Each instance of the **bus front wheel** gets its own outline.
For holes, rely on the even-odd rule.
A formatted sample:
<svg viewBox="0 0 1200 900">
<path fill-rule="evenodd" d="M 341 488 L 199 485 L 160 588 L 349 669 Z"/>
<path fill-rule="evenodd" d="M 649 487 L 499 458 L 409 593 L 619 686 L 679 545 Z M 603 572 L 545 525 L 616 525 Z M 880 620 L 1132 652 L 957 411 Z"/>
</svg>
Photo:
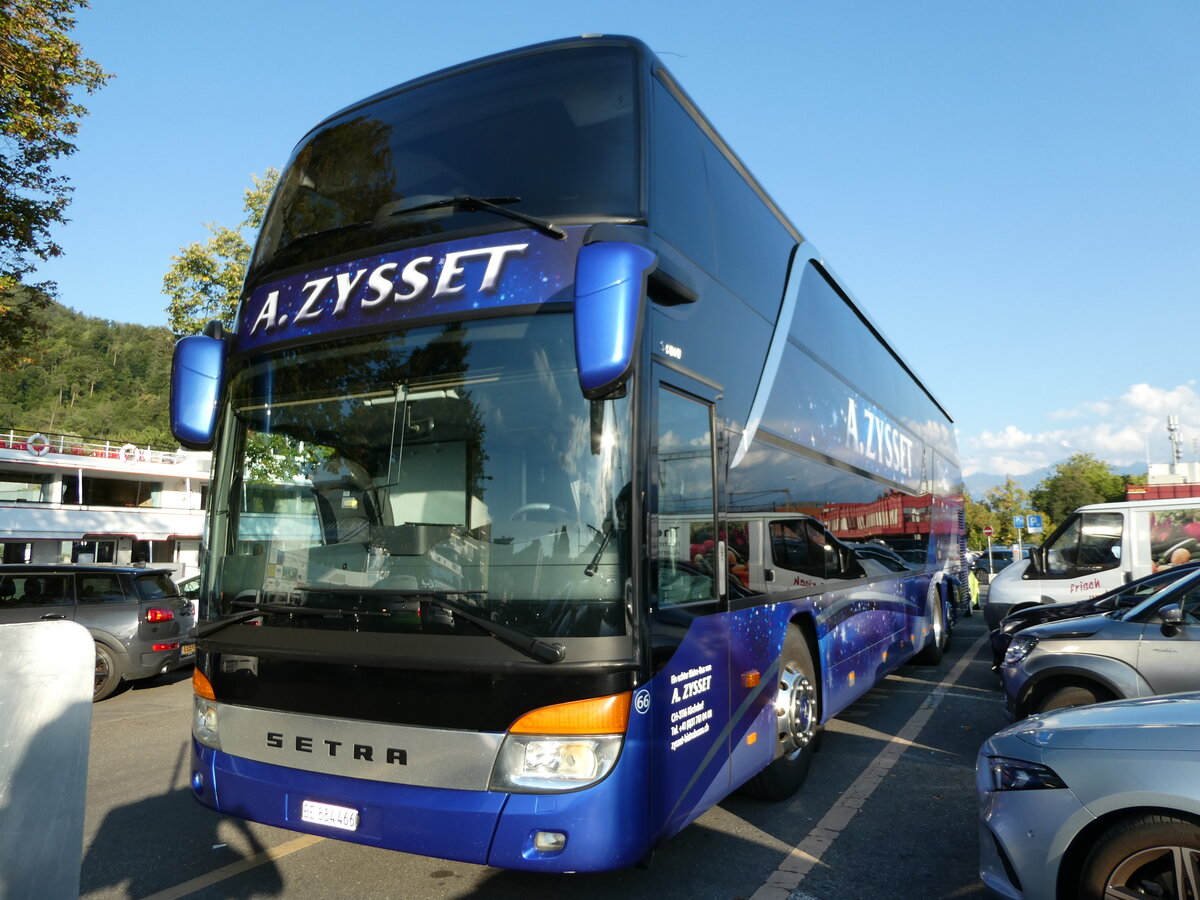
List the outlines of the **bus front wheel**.
<svg viewBox="0 0 1200 900">
<path fill-rule="evenodd" d="M 807 776 L 819 737 L 819 703 L 816 673 L 808 643 L 800 629 L 793 626 L 789 628 L 781 655 L 777 692 L 774 705 L 777 743 L 775 759 L 745 785 L 745 793 L 767 800 L 781 800 L 792 796 L 801 786 Z"/>
</svg>

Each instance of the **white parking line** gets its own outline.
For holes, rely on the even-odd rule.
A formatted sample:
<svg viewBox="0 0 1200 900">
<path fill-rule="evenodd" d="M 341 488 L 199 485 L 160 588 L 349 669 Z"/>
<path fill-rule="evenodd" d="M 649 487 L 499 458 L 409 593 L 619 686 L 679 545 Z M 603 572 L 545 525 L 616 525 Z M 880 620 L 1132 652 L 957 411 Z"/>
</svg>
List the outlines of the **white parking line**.
<svg viewBox="0 0 1200 900">
<path fill-rule="evenodd" d="M 805 838 L 794 848 L 752 896 L 750 900 L 787 900 L 834 842 L 908 748 L 912 746 L 942 700 L 988 640 L 986 632 L 969 648 L 945 677 L 934 688 L 918 709 L 860 775 L 842 794 Z"/>
<path fill-rule="evenodd" d="M 177 900 L 191 893 L 204 889 L 236 875 L 306 848 L 327 838 L 313 835 L 304 835 L 208 873 L 142 899 L 143 900 Z"/>
</svg>

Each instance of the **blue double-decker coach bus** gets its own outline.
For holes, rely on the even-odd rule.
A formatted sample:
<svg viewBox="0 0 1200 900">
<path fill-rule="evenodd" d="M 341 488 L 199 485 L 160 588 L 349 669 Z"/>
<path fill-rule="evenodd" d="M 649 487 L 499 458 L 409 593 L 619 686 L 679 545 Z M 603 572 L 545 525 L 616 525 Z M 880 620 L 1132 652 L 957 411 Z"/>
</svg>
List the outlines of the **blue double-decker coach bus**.
<svg viewBox="0 0 1200 900">
<path fill-rule="evenodd" d="M 905 661 L 938 662 L 962 602 L 962 508 L 952 422 L 652 53 L 633 38 L 588 37 L 534 46 L 454 67 L 375 95 L 328 118 L 303 138 L 279 180 L 251 260 L 235 326 L 183 339 L 176 350 L 171 425 L 185 446 L 215 449 L 196 665 L 192 791 L 203 805 L 255 821 L 381 847 L 501 867 L 560 872 L 632 865 L 736 788 L 779 799 L 801 787 L 821 725 Z"/>
</svg>

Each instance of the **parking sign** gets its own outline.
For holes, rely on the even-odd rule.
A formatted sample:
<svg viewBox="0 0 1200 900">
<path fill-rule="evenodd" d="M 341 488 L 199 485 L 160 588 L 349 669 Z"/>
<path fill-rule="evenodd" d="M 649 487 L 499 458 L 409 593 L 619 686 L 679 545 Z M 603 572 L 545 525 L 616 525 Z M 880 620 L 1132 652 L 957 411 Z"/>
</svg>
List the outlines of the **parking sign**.
<svg viewBox="0 0 1200 900">
<path fill-rule="evenodd" d="M 1041 514 L 1030 514 L 1025 517 L 1026 525 L 1026 529 L 1030 534 L 1043 532 L 1043 518 Z"/>
<path fill-rule="evenodd" d="M 1021 515 L 1017 515 L 1013 517 L 1013 524 L 1015 528 L 1019 530 L 1025 528 L 1025 516 Z"/>
</svg>

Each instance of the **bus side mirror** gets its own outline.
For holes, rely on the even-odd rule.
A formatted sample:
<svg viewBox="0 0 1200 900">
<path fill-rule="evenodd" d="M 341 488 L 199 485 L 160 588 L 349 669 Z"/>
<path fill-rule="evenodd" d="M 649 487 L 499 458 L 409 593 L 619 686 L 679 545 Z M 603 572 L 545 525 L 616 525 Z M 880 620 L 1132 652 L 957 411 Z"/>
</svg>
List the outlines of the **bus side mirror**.
<svg viewBox="0 0 1200 900">
<path fill-rule="evenodd" d="M 581 247 L 576 260 L 575 283 L 574 334 L 579 379 L 583 395 L 589 399 L 601 399 L 619 393 L 631 371 L 642 325 L 647 279 L 657 264 L 657 255 L 647 248 L 624 241 L 599 241 Z"/>
<path fill-rule="evenodd" d="M 185 337 L 177 342 L 173 358 L 170 398 L 170 421 L 172 432 L 177 440 L 187 449 L 202 450 L 211 449 L 214 440 L 218 409 L 224 386 L 225 363 L 228 353 L 228 343 L 224 337 L 205 334 Z"/>
</svg>

